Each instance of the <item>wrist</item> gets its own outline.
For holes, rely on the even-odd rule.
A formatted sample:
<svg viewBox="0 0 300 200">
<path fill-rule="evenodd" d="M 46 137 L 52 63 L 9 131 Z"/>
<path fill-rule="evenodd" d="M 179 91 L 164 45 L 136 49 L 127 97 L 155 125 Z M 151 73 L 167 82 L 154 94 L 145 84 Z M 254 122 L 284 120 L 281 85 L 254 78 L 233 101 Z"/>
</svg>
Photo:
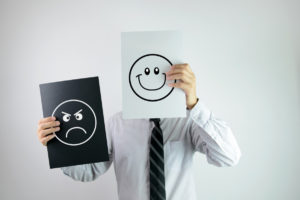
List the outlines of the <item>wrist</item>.
<svg viewBox="0 0 300 200">
<path fill-rule="evenodd" d="M 195 96 L 191 97 L 186 99 L 186 105 L 188 110 L 190 110 L 195 106 L 199 99 Z"/>
</svg>

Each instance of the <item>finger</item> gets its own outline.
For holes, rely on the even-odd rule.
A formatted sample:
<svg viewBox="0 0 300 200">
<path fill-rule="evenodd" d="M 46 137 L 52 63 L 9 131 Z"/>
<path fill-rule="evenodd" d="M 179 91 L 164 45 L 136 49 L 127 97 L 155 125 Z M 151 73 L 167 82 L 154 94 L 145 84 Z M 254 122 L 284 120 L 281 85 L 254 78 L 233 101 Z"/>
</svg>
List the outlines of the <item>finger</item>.
<svg viewBox="0 0 300 200">
<path fill-rule="evenodd" d="M 41 139 L 41 143 L 45 146 L 47 146 L 48 141 L 54 138 L 56 136 L 53 134 L 51 134 Z"/>
<path fill-rule="evenodd" d="M 39 124 L 47 122 L 55 121 L 53 120 L 57 119 L 53 116 L 49 116 L 51 117 L 43 118 L 40 120 L 39 119 Z"/>
<path fill-rule="evenodd" d="M 186 69 L 182 68 L 171 68 L 170 70 L 166 72 L 166 75 L 169 75 L 179 73 L 183 73 L 191 76 L 192 74 L 192 72 Z"/>
<path fill-rule="evenodd" d="M 186 70 L 190 72 L 192 72 L 191 68 L 190 68 L 189 64 L 185 63 L 183 64 L 175 64 L 171 66 L 171 69 L 182 69 Z"/>
<path fill-rule="evenodd" d="M 173 75 L 180 74 L 181 74 L 187 77 L 192 78 L 194 75 L 191 73 L 187 71 L 183 70 L 184 71 L 180 70 L 175 70 L 177 71 L 170 71 L 167 73 L 166 74 L 167 78 Z"/>
<path fill-rule="evenodd" d="M 181 73 L 176 73 L 178 74 L 175 74 L 167 76 L 167 80 L 174 80 L 179 79 L 177 80 L 182 80 L 183 82 L 190 83 L 194 80 L 191 79 L 193 78 L 185 74 Z"/>
<path fill-rule="evenodd" d="M 180 88 L 184 90 L 185 90 L 189 88 L 189 84 L 179 81 L 180 82 L 173 83 L 169 83 L 167 84 L 171 87 Z"/>
<path fill-rule="evenodd" d="M 47 135 L 51 133 L 52 133 L 56 132 L 60 130 L 60 127 L 53 127 L 55 128 L 51 128 L 40 131 L 40 134 L 42 138 Z"/>
<path fill-rule="evenodd" d="M 43 130 L 48 128 L 55 127 L 61 124 L 60 123 L 59 121 L 52 121 L 50 122 L 46 122 L 39 125 L 39 130 Z"/>
<path fill-rule="evenodd" d="M 193 81 L 193 77 L 191 75 L 183 73 L 177 73 L 175 74 L 171 74 L 167 76 L 167 80 L 174 80 L 176 79 L 181 80 L 185 82 L 190 83 Z"/>
</svg>

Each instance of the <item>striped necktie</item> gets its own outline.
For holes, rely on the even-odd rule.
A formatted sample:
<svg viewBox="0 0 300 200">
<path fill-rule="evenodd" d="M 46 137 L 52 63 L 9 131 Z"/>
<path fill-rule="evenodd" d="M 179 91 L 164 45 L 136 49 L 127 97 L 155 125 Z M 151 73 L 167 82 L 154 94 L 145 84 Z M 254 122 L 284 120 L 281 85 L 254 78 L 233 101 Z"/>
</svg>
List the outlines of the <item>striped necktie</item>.
<svg viewBox="0 0 300 200">
<path fill-rule="evenodd" d="M 160 120 L 159 118 L 154 118 L 156 119 L 151 119 L 149 120 L 154 122 L 155 126 L 152 131 L 151 137 L 150 152 L 149 156 L 150 160 L 150 200 L 165 200 L 166 198 L 165 184 L 164 167 L 164 161 L 163 136 L 162 131 L 159 124 Z"/>
</svg>

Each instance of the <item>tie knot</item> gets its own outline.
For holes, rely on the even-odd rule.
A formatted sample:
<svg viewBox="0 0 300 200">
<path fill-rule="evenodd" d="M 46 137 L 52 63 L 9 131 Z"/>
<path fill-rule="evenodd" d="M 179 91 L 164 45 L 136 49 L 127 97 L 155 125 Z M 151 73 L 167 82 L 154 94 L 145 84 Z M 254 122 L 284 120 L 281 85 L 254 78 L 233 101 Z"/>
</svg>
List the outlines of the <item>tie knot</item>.
<svg viewBox="0 0 300 200">
<path fill-rule="evenodd" d="M 150 118 L 150 121 L 153 121 L 156 127 L 157 125 L 159 127 L 160 118 Z"/>
</svg>

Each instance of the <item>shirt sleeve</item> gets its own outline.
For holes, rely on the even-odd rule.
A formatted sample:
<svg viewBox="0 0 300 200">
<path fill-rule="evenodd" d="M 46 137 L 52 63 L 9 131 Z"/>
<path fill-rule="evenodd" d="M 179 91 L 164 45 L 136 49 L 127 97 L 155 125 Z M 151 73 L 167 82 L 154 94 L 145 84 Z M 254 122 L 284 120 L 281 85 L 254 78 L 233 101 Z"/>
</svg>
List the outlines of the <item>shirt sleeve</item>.
<svg viewBox="0 0 300 200">
<path fill-rule="evenodd" d="M 108 170 L 111 165 L 113 160 L 113 156 L 112 137 L 112 120 L 111 118 L 107 121 L 106 126 L 106 134 L 107 142 L 109 157 L 109 161 L 86 164 L 71 166 L 65 167 L 61 167 L 61 169 L 65 175 L 66 175 L 77 181 L 79 181 L 86 182 L 95 180 L 97 178 Z"/>
<path fill-rule="evenodd" d="M 196 105 L 192 109 L 188 111 L 188 116 L 190 119 L 191 123 L 189 127 L 189 131 L 191 135 L 192 144 L 195 150 L 205 154 L 208 162 L 209 163 L 219 167 L 226 166 L 233 166 L 237 164 L 241 156 L 241 152 L 236 140 L 233 134 L 231 129 L 226 122 L 218 118 L 208 109 L 204 103 L 198 101 Z"/>
</svg>

